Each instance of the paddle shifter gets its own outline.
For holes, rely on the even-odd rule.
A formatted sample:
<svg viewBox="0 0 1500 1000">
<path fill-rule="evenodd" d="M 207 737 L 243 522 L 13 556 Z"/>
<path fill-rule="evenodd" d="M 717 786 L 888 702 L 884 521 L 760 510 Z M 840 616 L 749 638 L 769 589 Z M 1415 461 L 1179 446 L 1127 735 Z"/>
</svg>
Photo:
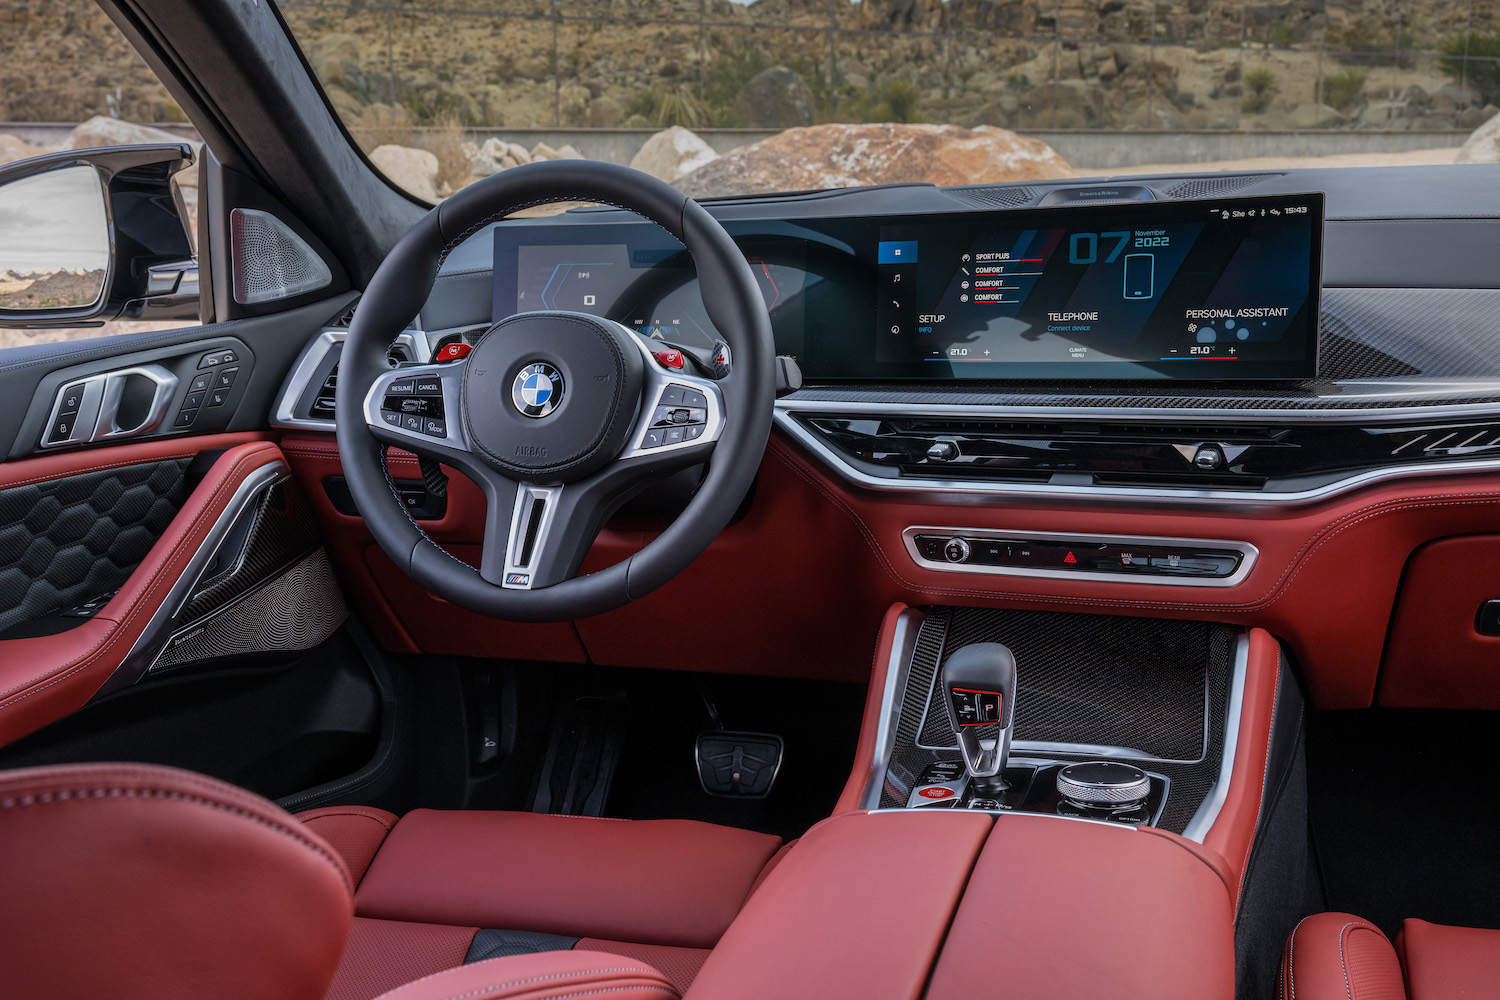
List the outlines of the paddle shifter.
<svg viewBox="0 0 1500 1000">
<path fill-rule="evenodd" d="M 997 796 L 1007 788 L 1002 777 L 1008 755 L 1014 719 L 1016 668 L 1014 656 L 1006 646 L 996 643 L 981 643 L 964 646 L 949 657 L 942 669 L 942 690 L 947 702 L 949 715 L 976 796 L 987 797 Z M 981 739 L 981 734 L 988 736 L 998 725 L 998 733 L 994 737 Z"/>
</svg>

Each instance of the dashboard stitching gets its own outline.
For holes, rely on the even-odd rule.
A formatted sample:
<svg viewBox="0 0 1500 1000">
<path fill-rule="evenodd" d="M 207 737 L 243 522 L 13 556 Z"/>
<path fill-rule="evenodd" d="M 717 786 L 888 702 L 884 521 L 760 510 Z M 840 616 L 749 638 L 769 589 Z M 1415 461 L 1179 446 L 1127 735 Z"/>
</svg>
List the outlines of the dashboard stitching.
<svg viewBox="0 0 1500 1000">
<path fill-rule="evenodd" d="M 0 488 L 9 489 L 15 487 L 68 478 L 82 474 L 93 473 L 112 469 L 179 460 L 195 457 L 198 451 L 188 452 L 164 456 L 62 470 L 55 474 L 39 476 L 14 482 L 0 481 Z"/>
<path fill-rule="evenodd" d="M 854 509 L 822 482 L 822 478 L 803 470 L 799 460 L 787 454 L 783 445 L 771 450 L 795 473 L 834 501 L 855 523 L 893 580 L 901 585 L 923 593 L 973 597 L 1016 597 L 1040 603 L 1203 611 L 1221 611 L 1239 613 L 1261 610 L 1275 603 L 1297 578 L 1311 556 L 1340 533 L 1374 517 L 1403 510 L 1429 507 L 1500 503 L 1500 497 L 1478 492 L 1439 494 L 1444 499 L 1391 498 L 1348 513 L 1310 537 L 1288 561 L 1277 580 L 1261 596 L 1244 602 L 1215 604 L 1081 597 L 1055 597 L 1009 591 L 946 588 L 926 585 L 905 579 L 889 559 L 873 532 Z"/>
</svg>

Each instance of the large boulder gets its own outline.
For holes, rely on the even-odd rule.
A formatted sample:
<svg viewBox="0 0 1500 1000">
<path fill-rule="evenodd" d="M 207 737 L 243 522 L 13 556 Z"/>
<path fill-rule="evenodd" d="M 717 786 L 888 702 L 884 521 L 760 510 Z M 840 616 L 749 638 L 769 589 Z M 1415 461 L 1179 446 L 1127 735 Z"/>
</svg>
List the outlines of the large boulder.
<svg viewBox="0 0 1500 1000">
<path fill-rule="evenodd" d="M 1306 102 L 1293 109 L 1287 120 L 1290 127 L 1300 129 L 1321 129 L 1339 127 L 1349 120 L 1337 110 L 1327 105 L 1314 102 Z"/>
<path fill-rule="evenodd" d="M 811 125 L 816 119 L 815 110 L 816 99 L 811 90 L 796 73 L 782 66 L 773 66 L 752 77 L 739 91 L 733 105 L 733 111 L 742 126 L 761 128 L 782 128 Z"/>
<path fill-rule="evenodd" d="M 673 126 L 650 137 L 630 162 L 631 167 L 670 183 L 717 158 L 717 152 L 692 131 L 680 126 Z"/>
<path fill-rule="evenodd" d="M 62 145 L 62 149 L 82 149 L 100 147 L 187 142 L 197 150 L 201 143 L 176 133 L 105 116 L 94 116 L 73 128 Z"/>
<path fill-rule="evenodd" d="M 1500 162 L 1500 113 L 1482 124 L 1471 134 L 1458 153 L 1455 162 L 1460 163 L 1479 163 Z"/>
<path fill-rule="evenodd" d="M 1073 176 L 1072 168 L 1046 143 L 987 125 L 969 129 L 946 125 L 914 124 L 883 124 L 861 125 L 832 124 L 791 130 L 725 154 L 681 178 L 675 185 L 692 196 L 760 194 L 788 190 L 819 189 L 910 182 L 952 185 L 1044 179 Z"/>
<path fill-rule="evenodd" d="M 33 147 L 21 140 L 9 134 L 0 134 L 0 164 L 7 164 L 40 155 L 45 151 Z"/>
<path fill-rule="evenodd" d="M 394 184 L 419 198 L 436 203 L 439 168 L 439 161 L 434 154 L 426 150 L 391 144 L 377 146 L 369 155 L 371 162 Z"/>
</svg>

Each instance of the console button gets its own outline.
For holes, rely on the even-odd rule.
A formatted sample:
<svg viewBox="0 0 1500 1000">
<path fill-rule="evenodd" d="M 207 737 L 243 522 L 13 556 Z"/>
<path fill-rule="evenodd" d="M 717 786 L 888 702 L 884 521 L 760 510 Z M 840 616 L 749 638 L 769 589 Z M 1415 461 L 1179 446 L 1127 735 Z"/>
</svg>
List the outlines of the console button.
<svg viewBox="0 0 1500 1000">
<path fill-rule="evenodd" d="M 972 552 L 972 547 L 968 541 L 959 537 L 955 537 L 948 540 L 943 546 L 943 556 L 949 563 L 962 563 L 968 561 Z"/>
<path fill-rule="evenodd" d="M 1150 552 L 1150 562 L 1154 571 L 1161 574 L 1179 576 L 1224 577 L 1232 574 L 1238 563 L 1238 556 L 1225 553 L 1161 549 Z"/>
<path fill-rule="evenodd" d="M 1476 616 L 1476 631 L 1483 635 L 1494 636 L 1500 636 L 1500 599 L 1490 599 L 1481 604 Z"/>
<path fill-rule="evenodd" d="M 942 537 L 929 535 L 918 535 L 915 539 L 915 545 L 919 554 L 922 558 L 935 561 L 941 559 L 945 541 Z"/>
</svg>

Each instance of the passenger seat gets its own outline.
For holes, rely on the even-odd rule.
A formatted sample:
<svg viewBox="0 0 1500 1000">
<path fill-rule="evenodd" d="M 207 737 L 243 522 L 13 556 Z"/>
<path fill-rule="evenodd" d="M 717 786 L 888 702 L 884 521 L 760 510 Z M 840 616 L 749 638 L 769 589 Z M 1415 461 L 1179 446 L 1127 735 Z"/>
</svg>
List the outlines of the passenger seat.
<svg viewBox="0 0 1500 1000">
<path fill-rule="evenodd" d="M 513 812 L 416 810 L 399 819 L 384 810 L 350 806 L 313 810 L 297 816 L 340 853 L 355 884 L 355 916 L 346 949 L 325 1000 L 370 1000 L 391 988 L 440 971 L 497 957 L 572 950 L 615 953 L 652 965 L 682 993 L 692 981 L 714 945 L 778 855 L 780 838 L 701 822 L 670 820 L 632 821 Z"/>
<path fill-rule="evenodd" d="M 1280 1000 L 1500 1000 L 1500 930 L 1448 926 L 1407 918 L 1393 946 L 1381 930 L 1367 921 L 1347 913 L 1318 913 L 1303 920 L 1288 938 L 1282 959 L 1279 994 Z"/>
</svg>

